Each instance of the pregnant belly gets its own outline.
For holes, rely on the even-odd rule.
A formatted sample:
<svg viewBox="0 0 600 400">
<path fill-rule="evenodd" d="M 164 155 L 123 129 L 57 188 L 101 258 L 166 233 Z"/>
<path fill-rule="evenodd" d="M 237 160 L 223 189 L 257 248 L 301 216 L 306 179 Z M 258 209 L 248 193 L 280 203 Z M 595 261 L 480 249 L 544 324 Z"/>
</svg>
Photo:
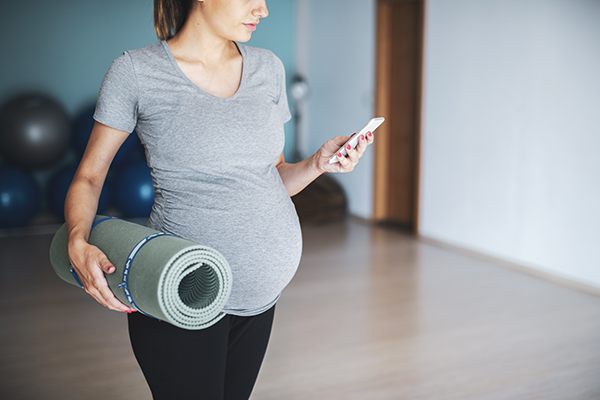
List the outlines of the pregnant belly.
<svg viewBox="0 0 600 400">
<path fill-rule="evenodd" d="M 295 208 L 289 196 L 262 196 L 258 201 L 236 201 L 231 198 L 211 207 L 194 206 L 182 207 L 157 207 L 154 214 L 162 210 L 162 215 L 153 215 L 150 222 L 160 222 L 156 229 L 170 232 L 200 244 L 211 247 L 222 253 L 231 266 L 233 278 L 232 294 L 225 308 L 241 315 L 251 314 L 273 302 L 293 277 L 300 261 L 302 246 L 302 236 Z"/>
</svg>

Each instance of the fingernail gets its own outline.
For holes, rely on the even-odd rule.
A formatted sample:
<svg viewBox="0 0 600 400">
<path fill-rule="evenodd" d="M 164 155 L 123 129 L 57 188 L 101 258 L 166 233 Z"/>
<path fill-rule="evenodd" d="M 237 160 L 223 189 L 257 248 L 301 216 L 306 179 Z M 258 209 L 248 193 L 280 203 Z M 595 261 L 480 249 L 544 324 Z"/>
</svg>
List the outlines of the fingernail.
<svg viewBox="0 0 600 400">
<path fill-rule="evenodd" d="M 129 314 L 133 311 L 130 310 L 126 310 L 124 311 Z"/>
<path fill-rule="evenodd" d="M 341 152 L 337 154 L 338 157 L 342 157 L 342 153 Z"/>
<path fill-rule="evenodd" d="M 372 135 L 372 133 L 370 132 L 368 132 L 368 136 L 371 137 Z"/>
<path fill-rule="evenodd" d="M 361 141 L 365 139 L 366 138 L 362 135 L 361 134 L 360 139 Z"/>
<path fill-rule="evenodd" d="M 349 150 L 351 149 L 351 148 L 350 144 L 349 144 L 345 147 Z"/>
<path fill-rule="evenodd" d="M 108 269 L 108 273 L 112 273 L 115 269 L 115 268 L 114 266 L 110 266 Z"/>
</svg>

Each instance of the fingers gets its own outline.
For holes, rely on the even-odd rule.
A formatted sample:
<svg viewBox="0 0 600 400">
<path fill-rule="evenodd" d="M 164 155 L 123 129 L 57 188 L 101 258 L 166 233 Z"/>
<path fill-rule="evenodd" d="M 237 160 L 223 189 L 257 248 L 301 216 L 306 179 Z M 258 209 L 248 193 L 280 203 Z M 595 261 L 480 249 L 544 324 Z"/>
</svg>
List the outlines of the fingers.
<svg viewBox="0 0 600 400">
<path fill-rule="evenodd" d="M 98 262 L 102 271 L 106 273 L 111 274 L 115 271 L 115 267 L 112 264 L 104 254 L 102 254 L 102 256 Z"/>
<path fill-rule="evenodd" d="M 366 138 L 367 140 L 367 144 L 369 145 L 373 143 L 374 141 L 374 136 L 372 132 L 367 132 Z"/>
<path fill-rule="evenodd" d="M 80 262 L 72 262 L 72 265 L 80 280 L 86 292 L 102 305 L 114 311 L 129 312 L 135 311 L 135 309 L 129 307 L 119 301 L 114 295 L 108 286 L 104 273 L 113 274 L 116 269 L 108 259 L 105 254 L 96 247 L 88 245 L 85 249 L 80 251 L 77 258 Z"/>
<path fill-rule="evenodd" d="M 358 158 L 360 158 L 363 154 L 367 148 L 368 144 L 368 140 L 364 137 L 366 136 L 361 135 L 358 139 L 358 144 L 356 147 L 356 151 L 358 154 Z"/>
<path fill-rule="evenodd" d="M 373 136 L 371 132 L 368 132 L 366 137 L 363 135 L 359 135 L 357 147 L 353 149 L 348 144 L 346 148 L 347 157 L 338 157 L 338 161 L 340 162 L 340 172 L 349 172 L 353 170 L 366 150 L 368 145 L 373 142 Z"/>
<path fill-rule="evenodd" d="M 334 153 L 339 150 L 350 138 L 351 137 L 345 136 L 336 136 L 328 141 L 322 146 L 324 151 L 325 156 L 329 155 L 330 157 L 337 153 Z"/>
<path fill-rule="evenodd" d="M 353 136 L 337 136 L 325 143 L 315 156 L 315 166 L 319 173 L 328 172 L 348 172 L 352 171 L 368 147 L 374 140 L 374 136 L 370 131 L 365 135 L 361 135 L 358 139 L 358 143 L 356 148 L 345 148 L 347 156 L 339 153 L 340 148 Z M 335 155 L 339 163 L 328 164 L 326 160 Z"/>
<path fill-rule="evenodd" d="M 108 308 L 115 311 L 128 312 L 132 312 L 132 309 L 126 306 L 119 301 L 113 294 L 109 288 L 105 278 L 103 277 L 97 277 L 93 280 L 91 285 L 89 285 L 85 288 L 86 292 L 92 296 L 98 302 Z"/>
<path fill-rule="evenodd" d="M 339 163 L 337 164 L 338 170 L 338 172 L 349 172 L 353 170 L 355 165 L 356 165 L 356 162 L 352 162 L 350 152 L 356 153 L 356 150 L 350 150 L 346 149 L 348 156 L 344 156 L 342 153 L 338 153 L 337 158 Z"/>
</svg>

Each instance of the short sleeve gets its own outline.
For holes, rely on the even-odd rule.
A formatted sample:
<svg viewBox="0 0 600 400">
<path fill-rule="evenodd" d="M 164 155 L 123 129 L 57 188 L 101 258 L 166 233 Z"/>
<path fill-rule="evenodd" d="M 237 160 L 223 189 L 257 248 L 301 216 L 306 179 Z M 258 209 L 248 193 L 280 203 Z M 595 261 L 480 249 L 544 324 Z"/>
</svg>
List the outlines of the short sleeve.
<svg viewBox="0 0 600 400">
<path fill-rule="evenodd" d="M 113 128 L 130 133 L 134 130 L 137 123 L 138 107 L 138 90 L 136 77 L 131 57 L 129 53 L 125 52 L 122 56 L 116 59 L 112 64 L 105 76 L 102 82 L 94 115 L 94 119 L 99 122 Z"/>
<path fill-rule="evenodd" d="M 279 90 L 277 102 L 276 103 L 284 123 L 288 122 L 292 118 L 290 111 L 288 103 L 286 88 L 286 82 L 285 69 L 283 64 L 279 58 L 275 57 L 276 62 L 278 85 Z"/>
</svg>

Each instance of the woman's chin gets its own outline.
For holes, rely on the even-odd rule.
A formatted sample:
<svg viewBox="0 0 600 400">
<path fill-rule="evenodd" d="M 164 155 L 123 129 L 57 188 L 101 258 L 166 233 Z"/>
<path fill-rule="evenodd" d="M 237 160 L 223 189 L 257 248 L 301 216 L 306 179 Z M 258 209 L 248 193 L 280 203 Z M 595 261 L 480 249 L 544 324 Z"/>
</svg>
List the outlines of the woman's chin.
<svg viewBox="0 0 600 400">
<path fill-rule="evenodd" d="M 249 31 L 248 33 L 247 33 L 243 35 L 237 35 L 237 39 L 232 39 L 236 42 L 244 43 L 250 40 L 252 35 L 251 34 Z"/>
</svg>

